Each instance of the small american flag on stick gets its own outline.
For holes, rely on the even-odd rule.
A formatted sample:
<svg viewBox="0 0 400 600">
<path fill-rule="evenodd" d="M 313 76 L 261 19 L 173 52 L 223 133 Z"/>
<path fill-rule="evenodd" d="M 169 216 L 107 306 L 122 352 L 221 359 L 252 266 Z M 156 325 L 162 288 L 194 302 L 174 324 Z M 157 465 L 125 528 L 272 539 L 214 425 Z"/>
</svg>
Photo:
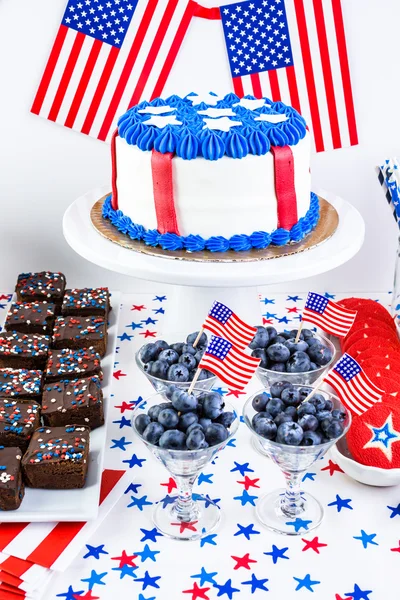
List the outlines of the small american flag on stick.
<svg viewBox="0 0 400 600">
<path fill-rule="evenodd" d="M 247 347 L 257 332 L 256 328 L 247 324 L 243 321 L 230 309 L 222 303 L 215 301 L 202 327 L 213 334 L 224 338 L 232 343 L 238 348 L 243 349 Z"/>
<path fill-rule="evenodd" d="M 362 414 L 376 403 L 381 401 L 385 392 L 374 384 L 368 377 L 362 369 L 358 362 L 348 354 L 344 354 L 332 369 L 328 373 L 324 378 L 325 383 L 331 385 L 335 390 L 343 404 L 354 414 L 358 415 Z"/>
<path fill-rule="evenodd" d="M 236 347 L 229 341 L 223 338 L 213 335 L 203 356 L 198 366 L 198 369 L 207 369 L 219 377 L 228 386 L 242 391 L 254 374 L 259 364 L 260 359 L 249 356 Z"/>
<path fill-rule="evenodd" d="M 317 293 L 309 292 L 302 315 L 302 323 L 306 322 L 314 324 L 326 332 L 338 337 L 345 337 L 349 332 L 357 315 L 357 311 L 347 309 Z"/>
</svg>

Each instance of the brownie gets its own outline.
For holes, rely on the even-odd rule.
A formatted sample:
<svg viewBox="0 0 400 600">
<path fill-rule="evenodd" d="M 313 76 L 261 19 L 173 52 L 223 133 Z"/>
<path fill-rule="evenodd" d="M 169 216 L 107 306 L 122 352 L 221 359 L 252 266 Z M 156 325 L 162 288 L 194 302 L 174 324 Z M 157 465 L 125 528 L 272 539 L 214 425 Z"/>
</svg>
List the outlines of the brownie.
<svg viewBox="0 0 400 600">
<path fill-rule="evenodd" d="M 0 398 L 29 399 L 39 401 L 42 393 L 42 388 L 43 372 L 36 370 L 17 369 L 5 368 L 0 370 Z"/>
<path fill-rule="evenodd" d="M 87 377 L 98 374 L 102 377 L 101 368 L 100 355 L 91 347 L 84 349 L 52 349 L 49 353 L 45 374 L 45 382 L 57 381 L 67 379 L 75 379 L 78 377 Z"/>
<path fill-rule="evenodd" d="M 107 345 L 107 328 L 105 320 L 99 316 L 62 316 L 57 318 L 54 329 L 52 346 L 55 348 L 69 348 L 78 349 L 82 348 L 93 347 L 101 356 L 105 356 Z"/>
<path fill-rule="evenodd" d="M 102 316 L 107 320 L 108 311 L 111 310 L 110 301 L 110 297 L 108 288 L 85 288 L 83 289 L 70 289 L 66 290 L 62 305 L 61 312 L 64 315 L 79 315 L 83 316 L 88 315 L 98 315 Z"/>
<path fill-rule="evenodd" d="M 40 405 L 33 401 L 0 398 L 0 445 L 7 447 L 17 447 L 21 448 L 22 452 L 25 452 L 34 431 L 40 424 Z"/>
<path fill-rule="evenodd" d="M 70 423 L 86 425 L 92 429 L 94 429 L 104 424 L 104 419 L 101 383 L 98 376 L 94 376 L 89 378 L 61 381 L 45 385 L 43 393 L 42 414 L 45 424 L 51 426 L 59 426 L 66 425 Z"/>
<path fill-rule="evenodd" d="M 62 304 L 66 283 L 65 277 L 62 273 L 45 271 L 34 273 L 23 273 L 19 275 L 15 289 L 18 301 L 26 301 L 31 302 L 44 300 L 46 299 L 58 305 Z"/>
<path fill-rule="evenodd" d="M 48 336 L 36 334 L 29 334 L 12 331 L 13 332 L 4 332 L 0 337 L 0 368 L 4 368 L 8 367 L 16 369 L 43 370 L 46 364 L 51 338 Z"/>
<path fill-rule="evenodd" d="M 28 449 L 22 459 L 22 469 L 26 485 L 35 488 L 43 488 L 57 490 L 66 490 L 84 487 L 88 467 L 89 447 L 89 428 L 82 425 L 64 425 L 60 427 L 41 427 L 34 432 Z"/>
<path fill-rule="evenodd" d="M 8 447 L 0 446 L 0 510 L 14 510 L 18 509 L 24 496 L 24 484 L 22 479 L 21 464 L 22 453 L 19 447 Z"/>
<path fill-rule="evenodd" d="M 44 301 L 42 302 L 17 302 L 12 304 L 7 315 L 5 326 L 6 331 L 17 331 L 25 333 L 29 333 L 50 334 L 53 328 L 55 317 L 55 305 Z"/>
</svg>

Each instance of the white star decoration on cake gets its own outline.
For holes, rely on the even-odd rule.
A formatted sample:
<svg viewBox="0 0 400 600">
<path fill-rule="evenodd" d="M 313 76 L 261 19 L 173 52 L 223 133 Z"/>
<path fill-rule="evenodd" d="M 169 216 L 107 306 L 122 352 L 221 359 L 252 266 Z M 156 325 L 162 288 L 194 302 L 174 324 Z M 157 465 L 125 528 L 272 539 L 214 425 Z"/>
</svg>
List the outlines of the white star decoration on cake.
<svg viewBox="0 0 400 600">
<path fill-rule="evenodd" d="M 164 106 L 148 106 L 138 111 L 139 113 L 144 114 L 159 115 L 161 114 L 175 112 L 176 108 L 166 105 Z"/>
<path fill-rule="evenodd" d="M 278 123 L 282 122 L 287 121 L 287 119 L 286 115 L 274 114 L 261 114 L 260 116 L 255 118 L 255 121 L 264 121 L 272 123 Z"/>
<path fill-rule="evenodd" d="M 198 115 L 203 115 L 211 117 L 236 116 L 235 115 L 235 114 L 231 108 L 214 108 L 212 107 L 205 110 L 198 111 Z"/>
<path fill-rule="evenodd" d="M 195 105 L 199 104 L 203 102 L 210 105 L 215 105 L 218 101 L 223 99 L 224 97 L 225 96 L 216 95 L 209 93 L 200 92 L 195 94 L 196 93 L 190 94 L 186 97 Z"/>
<path fill-rule="evenodd" d="M 256 99 L 242 98 L 239 102 L 234 105 L 235 106 L 239 106 L 239 105 L 245 108 L 250 110 L 254 110 L 262 107 L 265 106 L 269 107 L 270 105 L 266 103 L 264 99 Z"/>
<path fill-rule="evenodd" d="M 371 439 L 364 445 L 363 449 L 374 448 L 381 450 L 391 463 L 392 457 L 392 444 L 400 441 L 400 431 L 395 431 L 392 420 L 392 414 L 390 413 L 384 424 L 380 427 L 375 427 L 367 423 L 365 423 L 372 433 Z"/>
<path fill-rule="evenodd" d="M 176 119 L 176 115 L 166 115 L 158 116 L 154 115 L 148 120 L 143 122 L 144 125 L 153 125 L 159 128 L 163 128 L 169 125 L 181 125 L 182 123 Z"/>
<path fill-rule="evenodd" d="M 204 119 L 205 125 L 203 129 L 207 127 L 209 129 L 222 131 L 227 132 L 229 131 L 231 127 L 242 125 L 242 121 L 235 121 L 227 117 L 223 117 L 216 119 Z"/>
</svg>

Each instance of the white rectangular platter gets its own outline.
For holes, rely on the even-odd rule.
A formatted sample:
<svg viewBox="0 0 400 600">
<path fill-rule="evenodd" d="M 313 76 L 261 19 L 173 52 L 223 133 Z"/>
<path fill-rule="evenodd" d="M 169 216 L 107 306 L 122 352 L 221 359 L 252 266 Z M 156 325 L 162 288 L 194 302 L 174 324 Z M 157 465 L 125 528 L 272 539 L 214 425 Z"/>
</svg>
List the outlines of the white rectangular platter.
<svg viewBox="0 0 400 600">
<path fill-rule="evenodd" d="M 85 521 L 95 519 L 98 513 L 100 488 L 105 449 L 108 411 L 108 405 L 110 401 L 112 378 L 116 347 L 121 297 L 120 292 L 111 292 L 111 303 L 112 309 L 109 314 L 108 342 L 106 355 L 101 361 L 103 373 L 102 387 L 104 399 L 104 407 L 105 425 L 94 430 L 90 435 L 90 448 L 88 473 L 85 485 L 82 489 L 68 490 L 52 490 L 25 488 L 25 496 L 18 510 L 10 511 L 0 511 L 0 522 Z"/>
</svg>

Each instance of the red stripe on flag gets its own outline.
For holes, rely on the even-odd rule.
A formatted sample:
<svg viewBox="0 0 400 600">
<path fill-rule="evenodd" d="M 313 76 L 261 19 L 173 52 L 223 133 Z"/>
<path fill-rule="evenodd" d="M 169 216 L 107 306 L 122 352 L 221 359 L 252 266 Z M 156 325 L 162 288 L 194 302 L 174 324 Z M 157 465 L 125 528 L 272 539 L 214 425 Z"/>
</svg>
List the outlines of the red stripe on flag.
<svg viewBox="0 0 400 600">
<path fill-rule="evenodd" d="M 173 233 L 180 235 L 177 223 L 174 198 L 172 165 L 173 153 L 161 153 L 153 149 L 151 159 L 151 163 L 155 209 L 157 218 L 157 228 L 160 233 Z"/>
<path fill-rule="evenodd" d="M 92 126 L 102 99 L 113 70 L 114 66 L 119 54 L 119 48 L 113 47 L 111 49 L 98 84 L 82 128 L 81 132 L 88 135 Z"/>
<path fill-rule="evenodd" d="M 331 64 L 327 37 L 324 13 L 321 0 L 313 0 L 313 4 L 316 23 L 316 27 L 321 59 L 323 67 L 323 74 L 329 118 L 331 129 L 333 146 L 335 149 L 341 147 L 341 141 L 339 124 L 335 96 Z"/>
<path fill-rule="evenodd" d="M 34 564 L 29 562 L 22 559 L 15 557 L 11 556 L 1 563 L 1 570 L 5 571 L 14 575 L 20 577 L 26 573 Z"/>
<path fill-rule="evenodd" d="M 193 16 L 197 10 L 198 5 L 190 0 L 189 1 L 178 28 L 163 66 L 160 73 L 152 94 L 150 100 L 151 100 L 161 95 L 173 65 Z M 219 9 L 215 9 L 219 12 Z"/>
<path fill-rule="evenodd" d="M 299 95 L 297 81 L 295 71 L 295 66 L 291 66 L 286 68 L 286 72 L 288 84 L 292 107 L 295 108 L 301 115 L 301 108 Z"/>
<path fill-rule="evenodd" d="M 116 151 L 116 139 L 118 136 L 118 129 L 116 129 L 112 135 L 111 144 L 111 154 L 112 176 L 112 193 L 111 204 L 113 209 L 116 210 L 118 209 L 118 199 L 117 178 L 117 174 Z"/>
<path fill-rule="evenodd" d="M 337 40 L 339 59 L 341 71 L 343 86 L 346 110 L 349 132 L 350 141 L 351 145 L 358 145 L 358 138 L 352 89 L 348 57 L 342 10 L 340 0 L 332 0 L 332 6 Z"/>
<path fill-rule="evenodd" d="M 255 73 L 251 75 L 250 74 L 251 84 L 252 82 L 253 93 L 255 97 L 260 99 L 263 97 L 259 73 Z"/>
<path fill-rule="evenodd" d="M 126 61 L 117 84 L 98 137 L 99 139 L 104 141 L 107 136 L 127 84 L 132 70 L 134 66 L 141 47 L 159 0 L 149 0 L 148 4 L 146 8 L 134 39 Z M 132 106 L 131 102 L 128 108 Z"/>
<path fill-rule="evenodd" d="M 14 585 L 12 586 L 17 587 L 23 584 L 23 580 L 20 578 L 3 570 L 1 570 L 0 571 L 0 581 L 9 585 Z M 0 564 L 0 569 L 1 569 L 1 565 Z"/>
<path fill-rule="evenodd" d="M 66 93 L 81 50 L 86 37 L 82 32 L 77 32 L 76 36 L 62 76 L 55 96 L 48 117 L 49 120 L 54 121 L 56 120 L 64 98 Z"/>
<path fill-rule="evenodd" d="M 1 523 L 0 530 L 0 548 L 1 552 L 21 531 L 27 527 L 28 523 Z"/>
<path fill-rule="evenodd" d="M 220 7 L 216 7 L 208 8 L 200 5 L 196 2 L 192 2 L 195 6 L 195 16 L 209 20 L 220 20 L 221 18 L 220 11 Z"/>
<path fill-rule="evenodd" d="M 35 98 L 30 111 L 35 114 L 39 114 L 57 63 L 66 36 L 69 29 L 62 24 L 59 29 L 52 49 Z"/>
<path fill-rule="evenodd" d="M 66 127 L 73 128 L 74 123 L 88 85 L 103 44 L 100 40 L 94 40 L 94 42 L 90 52 L 84 69 L 73 99 L 71 106 L 64 124 Z"/>
<path fill-rule="evenodd" d="M 243 87 L 242 78 L 240 77 L 233 77 L 232 80 L 233 81 L 234 93 L 241 99 L 244 95 L 244 91 Z"/>
<path fill-rule="evenodd" d="M 25 598 L 25 593 L 24 591 L 6 583 L 4 583 L 0 581 L 0 596 L 1 600 L 2 600 L 6 597 L 5 594 L 9 594 L 14 595 L 9 597 L 13 597 L 16 600 L 20 598 Z"/>
<path fill-rule="evenodd" d="M 278 78 L 276 70 L 269 70 L 268 73 L 271 90 L 272 99 L 275 103 L 276 102 L 281 100 L 281 98 L 279 83 Z"/>
<path fill-rule="evenodd" d="M 311 117 L 312 122 L 314 139 L 317 152 L 324 151 L 324 146 L 321 123 L 314 74 L 312 64 L 311 52 L 305 14 L 303 0 L 294 0 L 294 4 L 298 26 L 300 43 L 303 60 L 306 83 L 308 94 Z"/>
<path fill-rule="evenodd" d="M 275 190 L 277 198 L 278 228 L 282 228 L 290 230 L 292 226 L 298 222 L 297 207 L 297 201 L 294 176 L 294 164 L 292 151 L 289 146 L 271 146 L 271 152 L 274 158 Z"/>
</svg>

